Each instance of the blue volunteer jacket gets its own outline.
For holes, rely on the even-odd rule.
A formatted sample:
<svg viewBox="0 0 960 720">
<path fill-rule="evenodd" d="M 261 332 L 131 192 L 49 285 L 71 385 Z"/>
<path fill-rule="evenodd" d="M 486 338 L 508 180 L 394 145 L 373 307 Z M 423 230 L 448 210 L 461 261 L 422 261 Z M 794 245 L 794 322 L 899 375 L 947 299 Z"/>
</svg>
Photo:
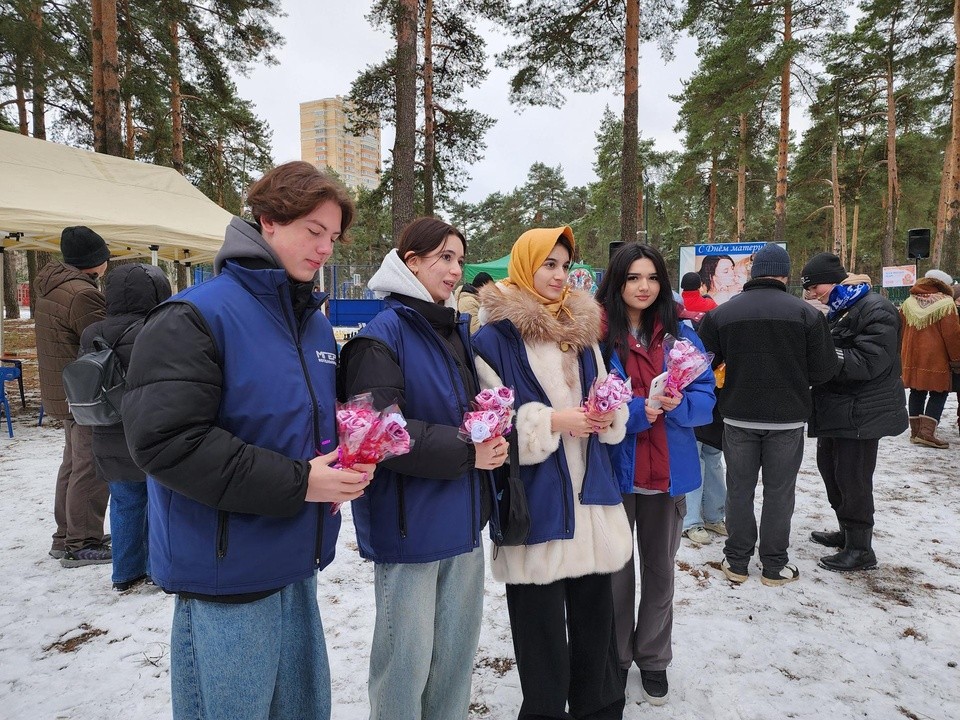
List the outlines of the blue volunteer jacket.
<svg viewBox="0 0 960 720">
<path fill-rule="evenodd" d="M 541 464 L 520 466 L 520 476 L 526 491 L 531 523 L 527 544 L 532 545 L 552 540 L 572 538 L 575 532 L 574 503 L 579 502 L 588 505 L 617 505 L 623 501 L 611 468 L 609 458 L 595 433 L 588 438 L 584 481 L 579 497 L 573 497 L 573 487 L 562 446 Z M 473 338 L 474 348 L 478 356 L 490 365 L 505 385 L 514 389 L 516 408 L 530 402 L 537 402 L 549 406 L 550 402 L 529 364 L 523 339 L 515 326 L 508 320 L 501 320 L 482 327 Z M 587 347 L 578 357 L 582 387 L 586 393 L 598 375 L 593 348 Z M 496 523 L 491 522 L 491 536 L 497 533 Z"/>
<path fill-rule="evenodd" d="M 315 294 L 298 327 L 292 308 L 288 279 L 284 270 L 250 270 L 228 261 L 221 274 L 209 281 L 183 291 L 169 301 L 190 304 L 200 313 L 217 350 L 222 372 L 222 396 L 216 425 L 247 443 L 271 450 L 289 458 L 308 460 L 335 447 L 335 417 L 336 347 L 332 328 L 319 309 L 324 297 Z M 291 518 L 221 511 L 190 499 L 148 478 L 151 575 L 166 591 L 216 595 L 231 595 L 278 589 L 308 577 L 333 560 L 341 515 L 331 515 L 328 503 L 307 503 Z"/>
<path fill-rule="evenodd" d="M 411 563 L 430 562 L 470 552 L 480 545 L 481 491 L 490 492 L 488 474 L 473 470 L 452 479 L 433 479 L 401 474 L 379 465 L 372 481 L 362 497 L 351 503 L 361 557 L 383 563 Z M 468 398 L 452 350 L 421 314 L 388 296 L 383 309 L 356 337 L 376 339 L 391 350 L 404 374 L 404 415 L 409 419 L 455 427 L 459 426 L 473 398 Z M 463 315 L 457 323 L 457 331 L 471 360 L 469 370 L 476 378 L 469 333 L 469 316 Z"/>
<path fill-rule="evenodd" d="M 715 397 L 715 376 L 709 367 L 683 391 L 683 399 L 676 409 L 662 415 L 659 421 L 666 423 L 667 446 L 669 455 L 670 475 L 669 495 L 674 496 L 685 494 L 700 487 L 702 480 L 697 443 L 693 428 L 711 423 Z M 634 397 L 628 404 L 629 413 L 624 440 L 619 444 L 606 446 L 621 491 L 625 494 L 633 492 L 634 471 L 637 435 L 651 427 L 644 409 L 646 397 Z M 680 323 L 680 336 L 691 341 L 703 352 L 702 343 L 692 328 Z M 628 377 L 615 351 L 611 356 L 609 370 L 618 372 L 622 378 Z"/>
</svg>

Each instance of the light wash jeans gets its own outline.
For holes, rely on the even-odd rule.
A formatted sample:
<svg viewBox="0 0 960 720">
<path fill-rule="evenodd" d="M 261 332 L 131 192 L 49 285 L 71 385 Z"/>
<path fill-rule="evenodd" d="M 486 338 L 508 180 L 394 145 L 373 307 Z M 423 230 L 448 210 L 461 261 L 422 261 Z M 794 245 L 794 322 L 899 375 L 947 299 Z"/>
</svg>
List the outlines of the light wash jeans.
<svg viewBox="0 0 960 720">
<path fill-rule="evenodd" d="M 724 520 L 726 495 L 725 471 L 722 451 L 709 445 L 697 442 L 701 466 L 702 484 L 695 490 L 686 494 L 687 510 L 683 523 L 683 531 L 698 526 L 702 526 L 704 522 L 715 523 Z"/>
<path fill-rule="evenodd" d="M 109 505 L 112 552 L 112 582 L 121 583 L 133 580 L 149 573 L 147 519 L 147 483 L 134 481 L 109 481 L 110 495 Z"/>
<path fill-rule="evenodd" d="M 372 720 L 467 720 L 472 676 L 482 616 L 484 561 L 482 546 L 468 553 L 435 562 L 402 564 L 376 563 L 375 570 L 376 617 L 370 664 L 369 693 Z"/>
<path fill-rule="evenodd" d="M 329 720 L 331 711 L 330 671 L 317 599 L 317 577 L 313 575 L 256 602 L 233 604 L 176 598 L 171 642 L 171 675 L 173 720 Z"/>
</svg>

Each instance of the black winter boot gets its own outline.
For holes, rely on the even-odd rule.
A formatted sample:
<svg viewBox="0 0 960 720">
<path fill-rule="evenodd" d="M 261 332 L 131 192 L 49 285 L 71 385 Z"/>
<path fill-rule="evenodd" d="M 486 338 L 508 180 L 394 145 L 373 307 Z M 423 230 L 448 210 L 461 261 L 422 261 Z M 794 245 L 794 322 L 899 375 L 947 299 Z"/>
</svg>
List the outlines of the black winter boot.
<svg viewBox="0 0 960 720">
<path fill-rule="evenodd" d="M 814 542 L 827 547 L 842 549 L 845 545 L 845 533 L 843 529 L 836 531 L 815 531 L 811 532 L 810 539 Z"/>
<path fill-rule="evenodd" d="M 856 527 L 847 526 L 845 530 L 846 541 L 844 549 L 834 555 L 821 558 L 818 564 L 823 568 L 838 572 L 846 572 L 872 569 L 878 566 L 875 554 L 872 549 L 872 528 Z"/>
</svg>

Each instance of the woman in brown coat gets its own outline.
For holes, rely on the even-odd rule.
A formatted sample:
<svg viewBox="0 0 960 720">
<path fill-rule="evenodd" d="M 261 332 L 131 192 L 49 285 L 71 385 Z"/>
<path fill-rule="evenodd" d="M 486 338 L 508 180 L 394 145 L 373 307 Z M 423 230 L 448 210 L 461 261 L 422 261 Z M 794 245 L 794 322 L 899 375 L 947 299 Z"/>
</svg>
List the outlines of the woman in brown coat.
<svg viewBox="0 0 960 720">
<path fill-rule="evenodd" d="M 910 295 L 900 308 L 902 331 L 901 358 L 904 386 L 910 389 L 908 402 L 912 442 L 937 448 L 947 448 L 950 444 L 937 437 L 935 432 L 948 394 L 952 388 L 952 368 L 960 369 L 960 320 L 950 286 L 935 277 L 923 277 L 910 290 Z"/>
</svg>

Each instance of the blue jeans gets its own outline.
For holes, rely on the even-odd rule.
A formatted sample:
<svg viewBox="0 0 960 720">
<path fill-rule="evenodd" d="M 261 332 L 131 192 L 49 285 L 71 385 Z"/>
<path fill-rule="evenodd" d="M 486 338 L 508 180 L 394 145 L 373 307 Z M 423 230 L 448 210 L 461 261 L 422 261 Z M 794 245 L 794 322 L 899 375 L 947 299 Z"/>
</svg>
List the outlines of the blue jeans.
<svg viewBox="0 0 960 720">
<path fill-rule="evenodd" d="M 176 598 L 171 642 L 171 675 L 173 716 L 174 720 L 329 720 L 331 711 L 330 671 L 317 599 L 317 576 L 313 576 L 288 586 L 268 597 L 254 602 L 234 604 Z"/>
<path fill-rule="evenodd" d="M 687 510 L 683 523 L 683 531 L 698 526 L 702 526 L 704 522 L 717 523 L 725 519 L 726 486 L 724 476 L 725 472 L 722 451 L 709 445 L 698 442 L 702 479 L 702 485 L 695 490 L 686 494 Z"/>
<path fill-rule="evenodd" d="M 726 527 L 729 533 L 725 545 L 724 552 L 729 565 L 739 572 L 747 567 L 757 544 L 758 530 L 754 509 L 754 498 L 761 470 L 763 499 L 759 532 L 759 556 L 764 569 L 772 573 L 778 572 L 787 564 L 791 525 L 795 504 L 796 477 L 802 460 L 804 441 L 804 428 L 781 430 L 767 430 L 743 428 L 727 424 L 724 430 L 723 451 L 727 467 Z"/>
<path fill-rule="evenodd" d="M 478 547 L 471 552 L 435 562 L 403 564 L 375 564 L 376 618 L 370 663 L 369 694 L 372 720 L 467 720 L 472 676 L 482 615 L 484 568 L 483 547 Z"/>
<path fill-rule="evenodd" d="M 112 582 L 121 583 L 136 579 L 149 573 L 147 521 L 147 482 L 127 481 L 113 481 L 109 483 L 110 493 L 110 525 L 112 537 Z"/>
</svg>

